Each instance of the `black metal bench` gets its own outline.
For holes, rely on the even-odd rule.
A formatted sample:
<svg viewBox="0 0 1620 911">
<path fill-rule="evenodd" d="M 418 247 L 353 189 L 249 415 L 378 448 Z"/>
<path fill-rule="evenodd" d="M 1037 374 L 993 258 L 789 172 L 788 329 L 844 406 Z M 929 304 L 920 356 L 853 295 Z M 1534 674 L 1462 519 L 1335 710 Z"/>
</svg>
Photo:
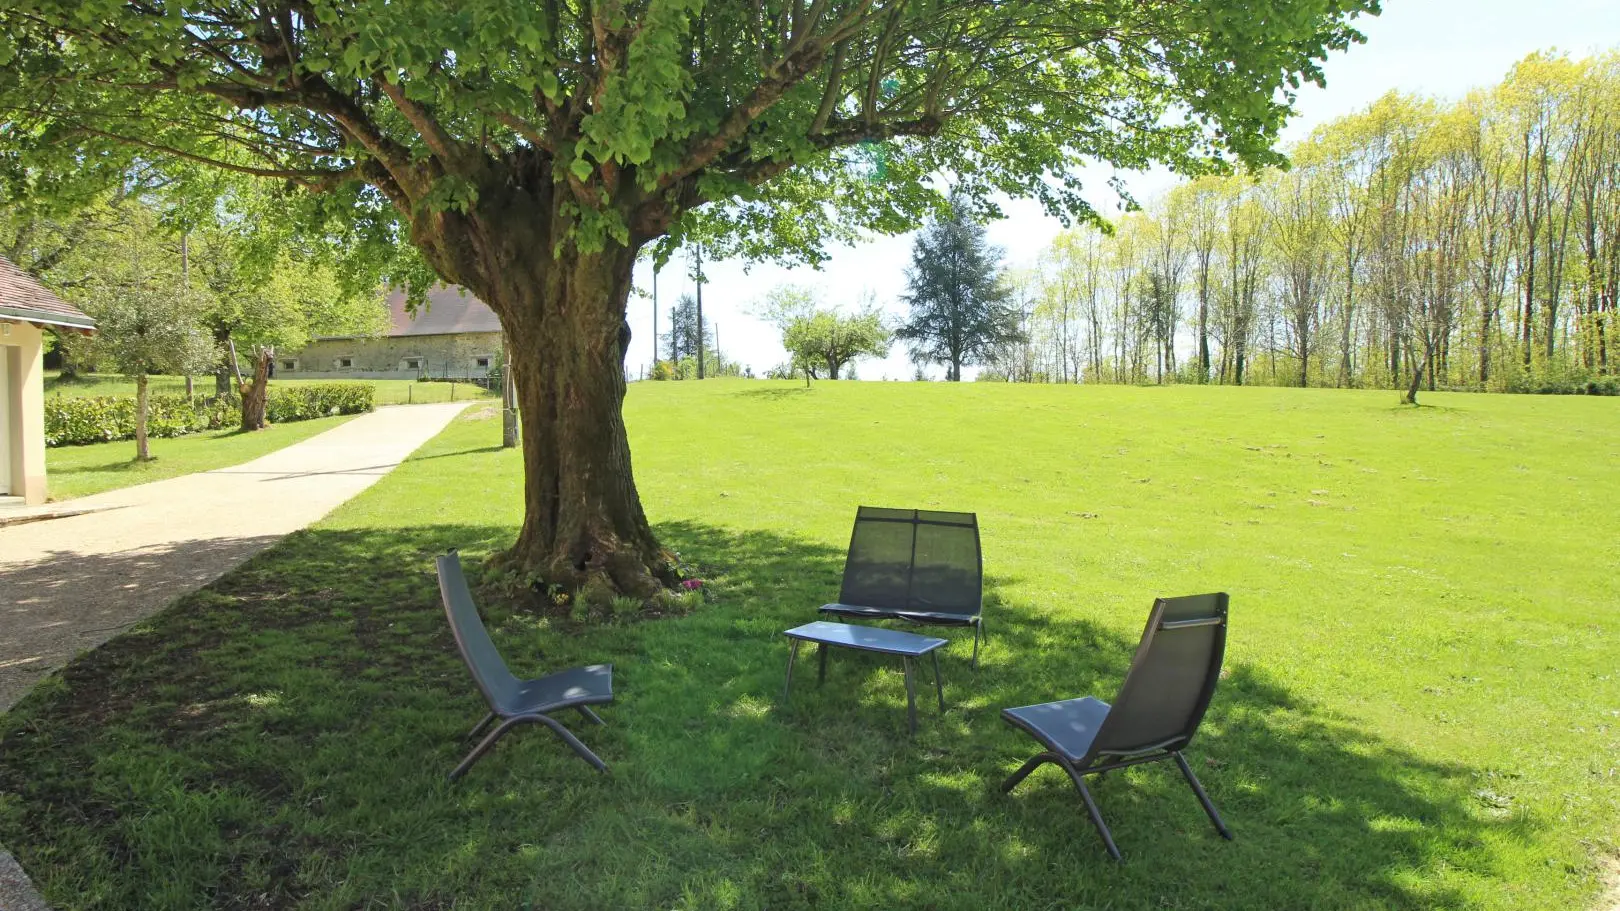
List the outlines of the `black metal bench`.
<svg viewBox="0 0 1620 911">
<path fill-rule="evenodd" d="M 861 506 L 855 520 L 838 602 L 820 606 L 821 614 L 855 618 L 904 620 L 920 624 L 970 626 L 974 629 L 973 665 L 977 667 L 980 637 L 984 630 L 982 616 L 983 576 L 979 532 L 975 513 L 885 508 Z"/>
</svg>

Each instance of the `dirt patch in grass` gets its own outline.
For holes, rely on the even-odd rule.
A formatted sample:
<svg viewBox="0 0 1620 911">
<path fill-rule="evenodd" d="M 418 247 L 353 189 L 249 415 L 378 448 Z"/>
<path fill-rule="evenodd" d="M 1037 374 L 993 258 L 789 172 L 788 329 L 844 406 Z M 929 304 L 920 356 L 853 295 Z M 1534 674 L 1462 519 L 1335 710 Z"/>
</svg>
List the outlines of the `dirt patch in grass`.
<svg viewBox="0 0 1620 911">
<path fill-rule="evenodd" d="M 1599 879 L 1603 889 L 1595 907 L 1596 911 L 1620 911 L 1620 854 L 1612 853 L 1600 853 L 1597 859 L 1599 871 Z"/>
</svg>

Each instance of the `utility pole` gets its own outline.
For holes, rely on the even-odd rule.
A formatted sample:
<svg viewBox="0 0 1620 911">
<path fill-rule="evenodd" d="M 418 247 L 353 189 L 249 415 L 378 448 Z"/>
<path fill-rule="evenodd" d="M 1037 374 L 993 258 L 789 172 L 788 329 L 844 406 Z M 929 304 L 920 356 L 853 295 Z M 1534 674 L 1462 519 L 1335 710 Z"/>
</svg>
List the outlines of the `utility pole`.
<svg viewBox="0 0 1620 911">
<path fill-rule="evenodd" d="M 503 335 L 502 393 L 503 405 L 503 448 L 516 448 L 518 439 L 517 409 L 515 399 L 515 388 L 509 342 L 505 340 Z"/>
<path fill-rule="evenodd" d="M 656 370 L 659 359 L 658 354 L 658 293 L 657 289 L 658 271 L 658 266 L 655 260 L 652 282 L 652 302 L 653 308 L 652 331 L 652 340 L 653 354 L 652 369 Z"/>
<path fill-rule="evenodd" d="M 720 344 L 719 327 L 716 323 L 714 326 L 714 332 L 716 339 L 715 362 L 715 371 L 720 375 L 724 376 L 723 359 L 722 350 Z"/>
<path fill-rule="evenodd" d="M 697 329 L 697 376 L 700 380 L 705 378 L 705 360 L 704 356 L 705 342 L 705 335 L 702 304 L 703 279 L 702 270 L 702 249 L 698 246 L 696 254 L 697 271 L 696 278 L 696 307 Z"/>
</svg>

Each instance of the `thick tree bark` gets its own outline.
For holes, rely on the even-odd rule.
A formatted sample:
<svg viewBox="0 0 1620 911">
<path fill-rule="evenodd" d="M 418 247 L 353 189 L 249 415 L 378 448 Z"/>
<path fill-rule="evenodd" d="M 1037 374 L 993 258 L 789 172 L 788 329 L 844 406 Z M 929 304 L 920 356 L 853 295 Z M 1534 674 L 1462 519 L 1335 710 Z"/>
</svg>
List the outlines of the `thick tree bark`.
<svg viewBox="0 0 1620 911">
<path fill-rule="evenodd" d="M 233 376 L 233 368 L 235 353 L 229 329 L 215 328 L 213 336 L 220 354 L 220 359 L 214 370 L 215 396 L 229 396 L 234 389 Z"/>
<path fill-rule="evenodd" d="M 136 400 L 136 415 L 135 438 L 137 452 L 136 459 L 140 461 L 146 461 L 150 459 L 148 443 L 148 376 L 144 373 L 139 373 L 136 378 L 137 393 Z"/>
<path fill-rule="evenodd" d="M 254 354 L 254 372 L 252 381 L 242 383 L 240 388 L 241 402 L 241 430 L 246 431 L 257 431 L 267 427 L 266 410 L 269 370 L 273 352 L 261 349 Z"/>
<path fill-rule="evenodd" d="M 583 252 L 571 243 L 552 244 L 568 227 L 561 207 L 525 193 L 487 194 L 485 203 L 469 216 L 446 214 L 416 225 L 417 240 L 443 276 L 466 286 L 498 313 L 507 339 L 523 449 L 525 518 L 518 539 L 500 562 L 536 579 L 590 595 L 593 589 L 648 598 L 677 581 L 671 562 L 654 537 L 639 500 L 621 406 L 626 393 L 624 365 L 630 339 L 626 309 L 639 242 L 620 244 L 609 238 L 601 251 Z"/>
</svg>

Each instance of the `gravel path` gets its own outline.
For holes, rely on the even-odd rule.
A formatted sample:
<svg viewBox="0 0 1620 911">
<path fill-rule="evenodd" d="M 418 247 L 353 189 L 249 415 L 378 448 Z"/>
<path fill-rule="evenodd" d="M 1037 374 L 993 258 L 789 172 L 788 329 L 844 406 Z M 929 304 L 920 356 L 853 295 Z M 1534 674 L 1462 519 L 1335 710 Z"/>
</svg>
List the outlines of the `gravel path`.
<svg viewBox="0 0 1620 911">
<path fill-rule="evenodd" d="M 468 403 L 387 407 L 358 417 L 324 433 L 242 465 L 165 480 L 81 498 L 73 504 L 98 508 L 95 513 L 0 527 L 0 712 L 9 708 L 49 672 L 190 591 L 207 584 L 288 533 L 309 525 L 375 482 L 448 424 Z"/>
</svg>

